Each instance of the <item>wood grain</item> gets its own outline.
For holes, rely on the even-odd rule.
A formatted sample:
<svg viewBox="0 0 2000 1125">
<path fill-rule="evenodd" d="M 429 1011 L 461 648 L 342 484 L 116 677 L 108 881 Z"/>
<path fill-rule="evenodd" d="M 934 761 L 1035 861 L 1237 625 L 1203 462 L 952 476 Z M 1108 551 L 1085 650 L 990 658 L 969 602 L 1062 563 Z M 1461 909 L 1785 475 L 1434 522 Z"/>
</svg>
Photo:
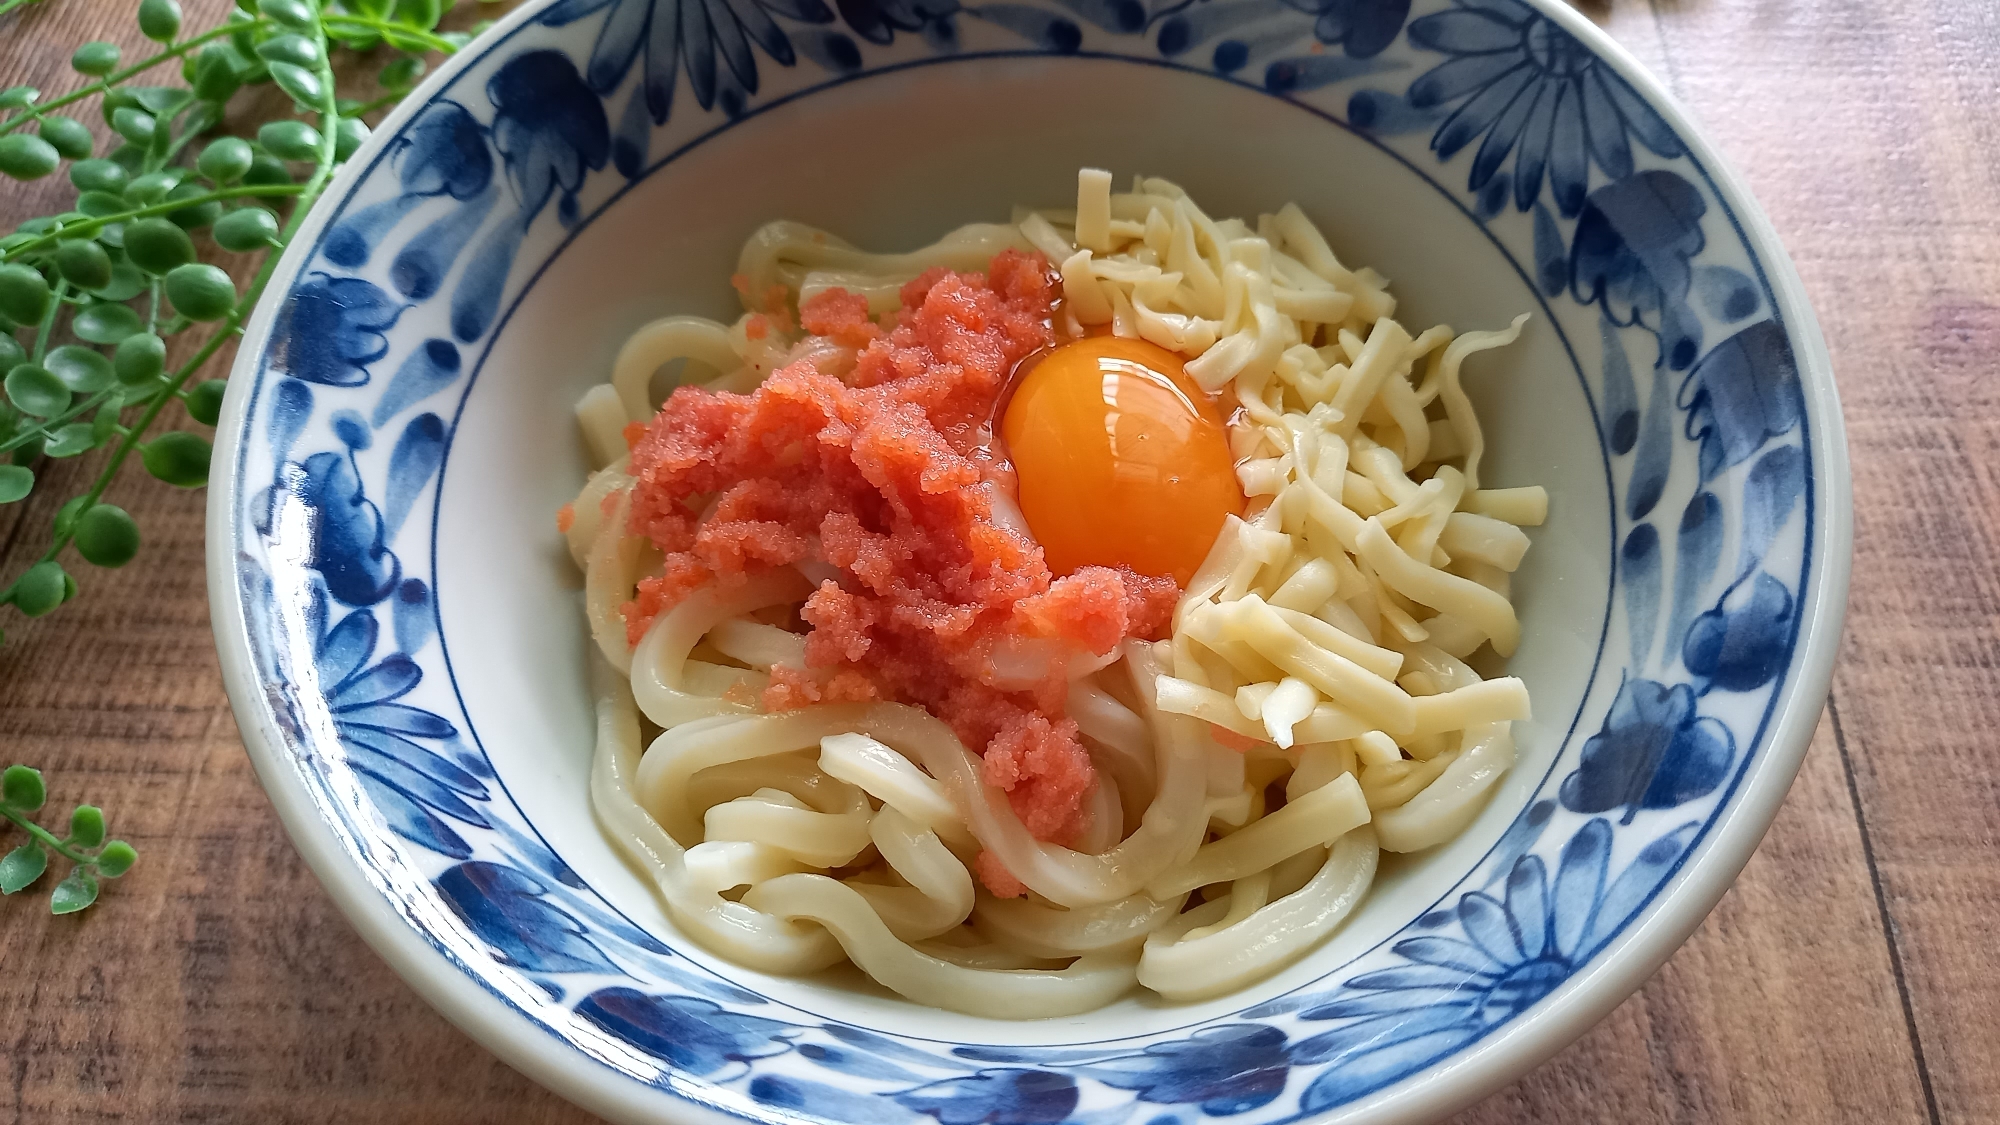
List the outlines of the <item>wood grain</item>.
<svg viewBox="0 0 2000 1125">
<path fill-rule="evenodd" d="M 1789 246 L 1821 317 L 1838 369 L 1856 471 L 1855 585 L 1833 704 L 1787 804 L 1741 878 L 1697 934 L 1637 996 L 1549 1064 L 1462 1116 L 1460 1122 L 2000 1122 L 2000 941 L 2000 577 L 1992 567 L 2000 531 L 2000 303 L 2000 11 L 1987 0 L 1616 1 L 1585 9 L 1671 86 L 1746 178 Z M 362 944 L 296 857 L 251 774 L 220 686 L 202 585 L 201 497 L 134 477 L 113 496 L 141 519 L 148 547 L 132 568 L 81 574 L 89 596 L 40 622 L 9 615 L 0 661 L 0 757 L 38 762 L 53 781 L 52 804 L 101 801 L 144 858 L 98 910 L 57 920 L 29 900 L 0 904 L 0 1122 L 151 1122 L 555 1125 L 593 1120 L 515 1074 L 433 1013 Z M 49 0 L 0 20 L 0 75 L 61 91 L 69 49 L 89 37 L 138 46 L 124 2 Z M 0 574 L 14 574 L 40 550 L 56 502 L 82 488 L 84 464 L 55 465 L 32 501 L 0 508 Z M 45 209 L 50 189 L 0 186 L 0 230 Z M 216 18 L 228 0 L 185 0 L 190 27 Z"/>
</svg>

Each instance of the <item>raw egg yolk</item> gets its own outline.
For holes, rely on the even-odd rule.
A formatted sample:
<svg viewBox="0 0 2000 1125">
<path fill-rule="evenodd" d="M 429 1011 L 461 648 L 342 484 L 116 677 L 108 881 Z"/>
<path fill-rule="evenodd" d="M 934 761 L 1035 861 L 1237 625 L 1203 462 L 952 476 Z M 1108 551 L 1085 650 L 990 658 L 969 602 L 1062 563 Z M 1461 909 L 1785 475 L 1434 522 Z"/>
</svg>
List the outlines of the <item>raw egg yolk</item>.
<svg viewBox="0 0 2000 1125">
<path fill-rule="evenodd" d="M 1020 508 L 1052 571 L 1061 576 L 1088 565 L 1125 566 L 1143 575 L 1169 575 L 1185 586 L 1208 553 L 1228 515 L 1242 513 L 1245 502 L 1234 471 L 1224 420 L 1209 399 L 1184 372 L 1180 356 L 1146 341 L 1096 335 L 1066 343 L 1036 359 L 1018 382 L 1002 420 L 1001 433 L 1018 476 Z"/>
</svg>

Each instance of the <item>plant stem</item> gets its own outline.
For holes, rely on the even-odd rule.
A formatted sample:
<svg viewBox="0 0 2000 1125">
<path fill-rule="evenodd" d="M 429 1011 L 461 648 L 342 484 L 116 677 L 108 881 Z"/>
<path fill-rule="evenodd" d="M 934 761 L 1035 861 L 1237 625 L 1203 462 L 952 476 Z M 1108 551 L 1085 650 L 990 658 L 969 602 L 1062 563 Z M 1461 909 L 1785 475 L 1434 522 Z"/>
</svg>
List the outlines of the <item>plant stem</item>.
<svg viewBox="0 0 2000 1125">
<path fill-rule="evenodd" d="M 127 79 L 215 40 L 229 35 L 238 30 L 267 22 L 260 20 L 230 23 L 182 42 L 169 49 L 102 78 L 88 85 L 0 123 L 0 135 L 11 133 L 26 124 L 40 119 L 44 114 L 98 93 L 104 93 Z M 0 15 L 7 9 L 0 6 Z M 21 0 L 8 0 L 17 4 Z"/>
<path fill-rule="evenodd" d="M 30 819 L 26 815 L 6 806 L 0 806 L 0 814 L 38 840 L 46 847 L 81 867 L 95 864 L 95 857 L 91 854 L 74 850 L 69 844 Z M 4 14 L 5 8 L 0 6 L 0 14 Z"/>
<path fill-rule="evenodd" d="M 348 116 L 358 118 L 375 111 L 395 104 L 408 95 L 409 90 L 385 94 L 360 105 L 353 110 Z"/>
<path fill-rule="evenodd" d="M 409 26 L 369 17 L 329 13 L 322 16 L 322 21 L 329 30 L 339 31 L 334 25 L 346 25 L 357 31 L 363 31 L 387 38 L 394 36 L 421 43 L 430 49 L 449 55 L 456 51 L 456 46 L 449 41 L 430 32 Z"/>
<path fill-rule="evenodd" d="M 124 463 L 168 403 L 175 402 L 186 382 L 236 334 L 270 282 L 281 255 L 268 253 L 250 285 L 217 330 L 178 370 L 131 428 L 126 431 L 90 489 L 79 502 L 79 511 L 87 511 L 101 499 Z M 322 139 L 313 173 L 305 184 L 297 187 L 293 211 L 277 240 L 287 246 L 304 222 L 312 206 L 331 178 L 335 163 L 337 112 L 334 77 L 327 61 L 324 31 L 316 31 L 322 60 L 317 69 L 323 93 L 317 111 Z M 74 525 L 58 533 L 40 561 L 51 561 L 72 541 Z M 171 206 L 176 209 L 197 204 L 197 200 L 185 200 Z M 17 578 L 0 598 L 13 591 Z"/>
<path fill-rule="evenodd" d="M 58 281 L 53 293 L 53 297 L 38 327 L 31 362 L 39 364 L 45 356 L 48 342 L 58 313 L 62 306 L 64 297 L 68 288 L 68 281 Z"/>
<path fill-rule="evenodd" d="M 268 197 L 301 196 L 305 190 L 304 186 L 293 184 L 263 184 L 222 188 L 194 197 L 158 203 L 147 207 L 76 222 L 46 233 L 32 241 L 20 244 L 5 252 L 0 261 L 15 261 L 51 242 L 90 236 L 108 225 L 128 222 L 141 218 L 171 213 L 212 202 L 245 197 Z"/>
<path fill-rule="evenodd" d="M 4 442 L 0 442 L 0 453 L 6 453 L 25 444 L 35 436 L 50 437 L 52 430 L 93 410 L 119 392 L 115 389 L 108 389 L 96 393 L 63 413 L 45 420 L 38 425 L 22 432 Z"/>
</svg>

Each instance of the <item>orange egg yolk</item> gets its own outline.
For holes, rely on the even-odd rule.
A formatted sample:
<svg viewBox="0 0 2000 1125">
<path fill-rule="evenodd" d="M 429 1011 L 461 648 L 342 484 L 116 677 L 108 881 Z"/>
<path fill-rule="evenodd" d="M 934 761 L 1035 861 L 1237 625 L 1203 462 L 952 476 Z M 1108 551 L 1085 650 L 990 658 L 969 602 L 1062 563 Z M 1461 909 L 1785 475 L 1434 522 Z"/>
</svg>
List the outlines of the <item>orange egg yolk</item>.
<svg viewBox="0 0 2000 1125">
<path fill-rule="evenodd" d="M 1088 565 L 1126 566 L 1143 575 L 1169 575 L 1185 586 L 1208 553 L 1228 515 L 1242 513 L 1245 502 L 1235 474 L 1224 421 L 1215 405 L 1187 375 L 1179 355 L 1149 342 L 1096 335 L 1066 343 L 1037 358 L 1019 380 L 1002 419 L 1001 434 L 1018 477 L 1020 508 L 1052 571 L 1061 576 Z"/>
</svg>

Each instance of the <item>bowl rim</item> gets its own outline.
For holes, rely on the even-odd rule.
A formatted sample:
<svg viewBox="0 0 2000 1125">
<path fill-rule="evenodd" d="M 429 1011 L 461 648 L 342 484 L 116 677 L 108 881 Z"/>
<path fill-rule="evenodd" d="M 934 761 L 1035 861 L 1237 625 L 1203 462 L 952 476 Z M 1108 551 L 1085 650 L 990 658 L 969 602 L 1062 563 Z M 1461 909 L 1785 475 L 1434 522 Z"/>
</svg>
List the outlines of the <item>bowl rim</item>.
<svg viewBox="0 0 2000 1125">
<path fill-rule="evenodd" d="M 1564 1049 L 1643 985 L 1712 911 L 1768 830 L 1804 759 L 1828 694 L 1846 608 L 1852 553 L 1851 469 L 1831 358 L 1795 267 L 1743 176 L 1717 151 L 1685 106 L 1614 38 L 1560 0 L 1518 0 L 1587 46 L 1667 121 L 1727 208 L 1767 281 L 1797 363 L 1807 424 L 1817 445 L 1810 500 L 1818 513 L 1802 551 L 1809 568 L 1792 662 L 1758 753 L 1699 841 L 1643 909 L 1579 971 L 1530 1009 L 1454 1055 L 1353 1102 L 1305 1119 L 1401 1123 L 1434 1120 L 1479 1101 Z M 228 471 L 209 486 L 205 533 L 211 619 L 226 689 L 252 765 L 292 843 L 352 925 L 409 986 L 456 1026 L 521 1073 L 584 1109 L 614 1120 L 740 1125 L 741 1118 L 677 1091 L 668 1094 L 570 1050 L 548 1051 L 546 1033 L 480 984 L 403 919 L 321 812 L 290 765 L 291 755 L 264 694 L 249 641 L 236 557 L 238 480 Z M 481 57 L 468 49 L 447 59 L 398 104 L 328 184 L 275 266 L 265 296 L 243 329 L 216 435 L 213 463 L 234 466 L 244 435 L 245 416 L 282 301 L 273 300 L 300 279 L 332 214 L 406 124 Z M 497 42 L 561 1 L 529 0 L 498 21 L 486 36 Z"/>
</svg>

